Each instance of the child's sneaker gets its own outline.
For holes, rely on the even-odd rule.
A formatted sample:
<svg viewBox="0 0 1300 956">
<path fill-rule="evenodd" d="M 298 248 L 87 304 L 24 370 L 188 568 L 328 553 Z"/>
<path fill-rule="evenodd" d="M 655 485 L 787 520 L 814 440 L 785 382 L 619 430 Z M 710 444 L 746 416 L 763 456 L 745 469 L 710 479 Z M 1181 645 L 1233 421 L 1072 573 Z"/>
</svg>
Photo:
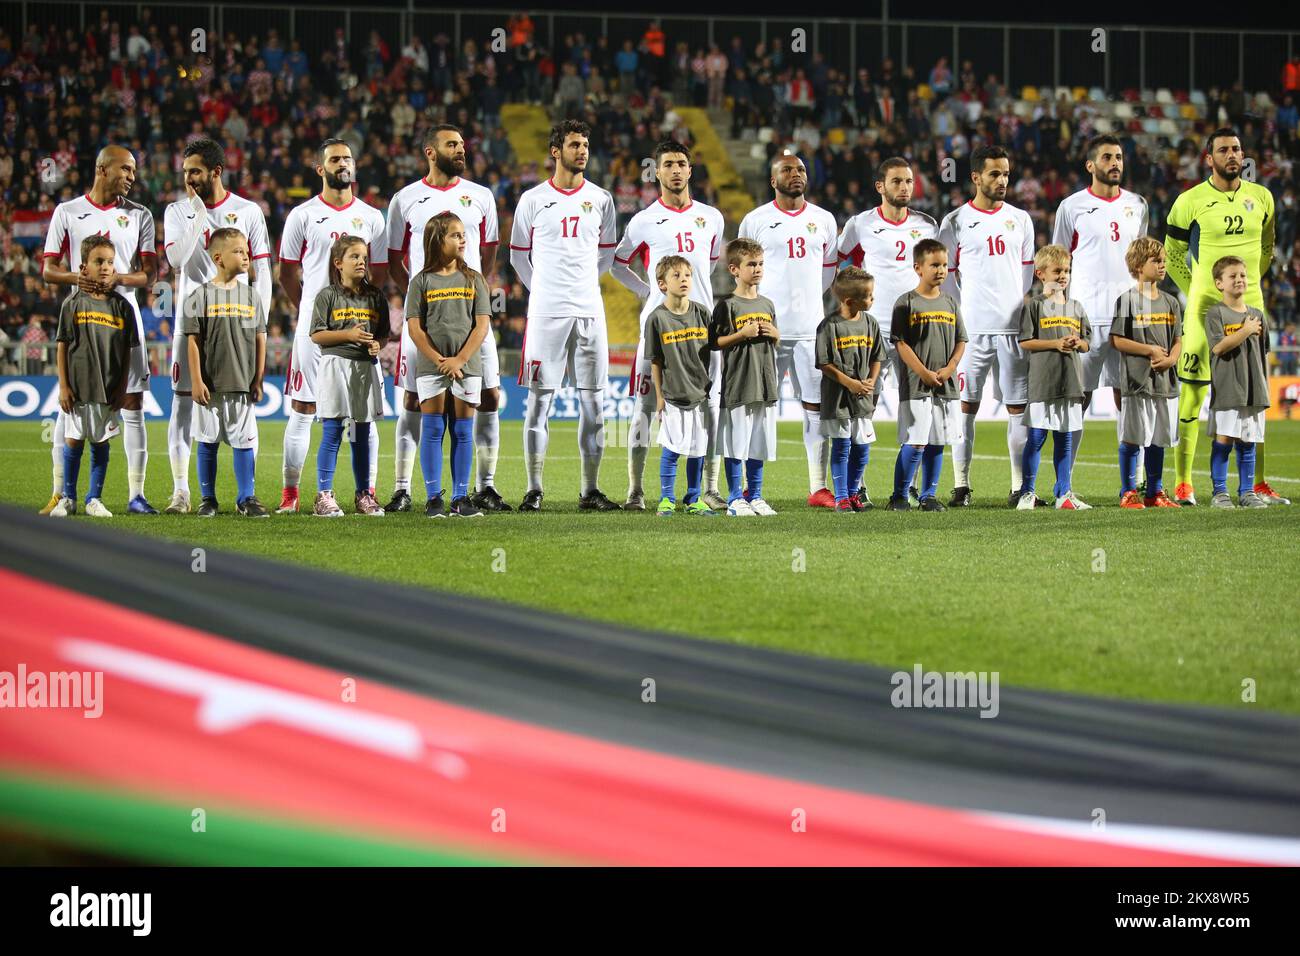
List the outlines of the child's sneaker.
<svg viewBox="0 0 1300 956">
<path fill-rule="evenodd" d="M 450 513 L 450 517 L 461 517 L 465 518 L 482 517 L 484 512 L 472 504 L 470 497 L 463 496 L 458 498 L 454 498 L 451 504 Z"/>
<path fill-rule="evenodd" d="M 778 513 L 761 497 L 754 497 L 749 500 L 750 506 L 756 515 L 761 516 L 774 516 Z"/>
<path fill-rule="evenodd" d="M 1271 486 L 1266 482 L 1257 482 L 1254 486 L 1253 491 L 1270 506 L 1279 505 L 1290 505 L 1292 502 L 1288 499 L 1275 493 Z"/>
<path fill-rule="evenodd" d="M 100 518 L 110 518 L 114 516 L 107 508 L 99 498 L 91 498 L 86 502 L 85 513 L 90 516 Z"/>
<path fill-rule="evenodd" d="M 1131 490 L 1123 493 L 1120 502 L 1121 509 L 1140 510 L 1146 508 L 1139 492 L 1135 490 Z"/>
<path fill-rule="evenodd" d="M 316 497 L 313 509 L 313 516 L 330 518 L 343 516 L 344 513 L 337 503 L 332 491 L 319 491 Z"/>
<path fill-rule="evenodd" d="M 49 516 L 62 500 L 61 494 L 57 493 L 53 493 L 51 497 L 44 507 L 38 513 L 43 516 Z"/>
<path fill-rule="evenodd" d="M 742 496 L 735 499 L 728 504 L 726 511 L 727 515 L 734 517 L 757 516 L 750 503 L 745 500 Z"/>
<path fill-rule="evenodd" d="M 657 516 L 664 517 L 669 517 L 676 514 L 677 507 L 675 502 L 665 496 L 661 499 L 656 512 Z"/>
<path fill-rule="evenodd" d="M 849 497 L 850 504 L 853 506 L 854 510 L 860 512 L 870 510 L 874 508 L 874 504 L 866 493 L 864 489 L 859 489 L 858 493 Z"/>
<path fill-rule="evenodd" d="M 701 500 L 711 509 L 717 511 L 725 510 L 727 507 L 727 503 L 716 490 L 710 490 L 703 493 Z"/>
<path fill-rule="evenodd" d="M 299 492 L 297 487 L 293 488 L 285 487 L 282 491 L 282 499 L 280 504 L 276 510 L 276 514 L 296 514 L 299 510 Z"/>
<path fill-rule="evenodd" d="M 1055 507 L 1060 510 L 1091 510 L 1092 506 L 1083 501 L 1071 490 L 1055 500 Z"/>
<path fill-rule="evenodd" d="M 448 512 L 443 495 L 440 491 L 440 494 L 429 497 L 426 502 L 425 511 L 425 516 L 433 518 L 444 518 L 448 517 Z"/>
<path fill-rule="evenodd" d="M 219 511 L 218 500 L 214 497 L 202 497 L 196 516 L 202 518 L 212 517 L 217 515 Z"/>
<path fill-rule="evenodd" d="M 828 488 L 822 488 L 808 496 L 807 502 L 810 507 L 821 507 L 831 509 L 835 508 L 835 501 L 833 493 Z"/>
<path fill-rule="evenodd" d="M 891 495 L 887 506 L 888 510 L 895 511 L 911 511 L 912 507 L 906 496 Z"/>
<path fill-rule="evenodd" d="M 354 503 L 355 511 L 358 515 L 373 516 L 384 516 L 385 512 L 383 508 L 379 506 L 372 493 L 359 493 L 354 496 Z"/>
<path fill-rule="evenodd" d="M 251 495 L 237 503 L 237 513 L 242 516 L 246 517 L 261 518 L 269 518 L 269 513 L 263 503 L 255 495 Z"/>
<path fill-rule="evenodd" d="M 837 500 L 835 509 L 836 513 L 850 514 L 856 513 L 851 503 L 850 499 L 846 498 L 845 499 Z"/>
<path fill-rule="evenodd" d="M 1178 508 L 1180 506 L 1172 500 L 1161 487 L 1153 496 L 1144 497 L 1144 504 L 1146 508 Z"/>
<path fill-rule="evenodd" d="M 1211 501 L 1211 507 L 1216 508 L 1231 509 L 1237 507 L 1230 495 L 1226 491 L 1213 494 Z"/>
<path fill-rule="evenodd" d="M 920 499 L 919 510 L 926 512 L 942 512 L 948 509 L 934 496 L 928 496 Z"/>
<path fill-rule="evenodd" d="M 168 504 L 164 510 L 164 514 L 188 514 L 191 510 L 191 503 L 188 491 L 180 490 L 176 490 L 173 494 Z"/>
<path fill-rule="evenodd" d="M 1266 508 L 1270 505 L 1257 493 L 1252 491 L 1241 496 L 1238 500 L 1238 506 L 1244 508 Z"/>
<path fill-rule="evenodd" d="M 128 504 L 128 512 L 132 514 L 155 515 L 160 514 L 147 500 L 142 493 L 131 498 Z"/>
<path fill-rule="evenodd" d="M 1196 506 L 1197 503 L 1194 494 L 1192 484 L 1183 482 L 1176 485 L 1173 496 L 1173 500 L 1180 506 Z"/>
<path fill-rule="evenodd" d="M 706 517 L 711 517 L 716 516 L 716 512 L 709 507 L 703 500 L 697 500 L 684 507 L 686 514 L 695 516 Z"/>
<path fill-rule="evenodd" d="M 76 502 L 69 498 L 61 496 L 55 506 L 49 511 L 49 515 L 53 517 L 67 517 L 76 513 Z"/>
<path fill-rule="evenodd" d="M 1036 507 L 1038 499 L 1037 494 L 1031 491 L 1020 495 L 1016 502 L 1015 506 L 1016 510 L 1032 510 Z"/>
</svg>

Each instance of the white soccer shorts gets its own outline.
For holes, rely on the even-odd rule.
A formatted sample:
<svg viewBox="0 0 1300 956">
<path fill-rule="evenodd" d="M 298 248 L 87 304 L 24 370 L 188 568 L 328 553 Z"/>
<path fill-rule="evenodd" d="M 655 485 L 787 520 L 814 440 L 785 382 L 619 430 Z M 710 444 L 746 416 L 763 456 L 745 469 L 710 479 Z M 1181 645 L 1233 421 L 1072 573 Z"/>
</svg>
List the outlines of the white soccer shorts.
<svg viewBox="0 0 1300 956">
<path fill-rule="evenodd" d="M 985 381 L 991 369 L 995 369 L 994 385 L 996 398 L 1006 405 L 1023 406 L 1028 402 L 1028 355 L 1020 345 L 1015 334 L 971 334 L 957 370 L 961 401 L 977 403 L 981 401 Z"/>
<path fill-rule="evenodd" d="M 1258 410 L 1252 413 L 1242 407 L 1222 410 L 1212 410 L 1209 419 L 1208 433 L 1211 437 L 1220 436 L 1229 436 L 1247 442 L 1257 443 L 1264 442 L 1266 410 Z"/>
<path fill-rule="evenodd" d="M 850 439 L 851 443 L 857 445 L 874 443 L 877 437 L 872 419 L 868 418 L 833 419 L 821 418 L 820 432 L 823 437 L 834 439 Z"/>
<path fill-rule="evenodd" d="M 795 393 L 801 402 L 811 404 L 820 404 L 820 396 L 822 373 L 816 362 L 816 342 L 812 339 L 789 341 L 783 339 L 778 342 L 777 357 L 777 381 L 779 386 L 788 371 L 791 375 Z"/>
<path fill-rule="evenodd" d="M 64 415 L 65 425 L 65 437 L 69 439 L 89 441 L 96 444 L 116 438 L 121 432 L 120 416 L 108 404 L 89 402 L 74 404 L 72 413 Z"/>
<path fill-rule="evenodd" d="M 172 347 L 171 380 L 174 393 L 190 393 L 192 389 L 192 380 L 189 366 L 188 343 L 188 336 L 178 332 L 173 336 Z"/>
<path fill-rule="evenodd" d="M 418 349 L 407 332 L 407 323 L 403 323 L 400 342 L 399 363 L 394 375 L 395 387 L 411 392 L 417 392 L 415 365 L 417 360 Z M 490 329 L 479 351 L 482 368 L 482 388 L 487 389 L 500 388 L 500 365 L 496 342 L 493 334 Z"/>
<path fill-rule="evenodd" d="M 900 402 L 898 417 L 898 439 L 900 444 L 923 445 L 948 445 L 963 440 L 963 420 L 958 402 L 952 399 L 927 397 Z"/>
<path fill-rule="evenodd" d="M 608 387 L 608 349 L 605 317 L 547 316 L 528 316 L 518 382 L 526 387 L 541 389 L 558 389 L 564 385 L 566 376 L 572 385 L 581 389 L 604 389 Z"/>
<path fill-rule="evenodd" d="M 370 422 L 383 418 L 383 390 L 382 375 L 378 365 L 369 361 L 360 361 L 329 354 L 322 354 L 318 375 L 317 417 L 321 419 L 350 419 L 355 422 Z"/>
<path fill-rule="evenodd" d="M 1057 431 L 1077 431 L 1083 428 L 1083 409 L 1081 400 L 1058 399 L 1048 402 L 1030 402 L 1027 406 L 1023 421 L 1027 427 Z"/>
<path fill-rule="evenodd" d="M 1123 383 L 1122 354 L 1114 348 L 1110 340 L 1110 326 L 1098 328 L 1094 327 L 1089 350 L 1081 354 L 1084 385 L 1086 391 L 1091 392 L 1103 387 L 1121 387 Z"/>
<path fill-rule="evenodd" d="M 1178 443 L 1178 398 L 1157 398 L 1145 396 L 1123 396 L 1117 419 L 1117 434 L 1120 442 L 1147 447 L 1153 445 L 1161 447 L 1175 447 Z"/>
<path fill-rule="evenodd" d="M 209 404 L 205 406 L 195 403 L 193 407 L 192 431 L 193 441 L 201 443 L 224 442 L 234 449 L 253 448 L 256 440 L 256 420 L 250 393 L 217 392 L 211 394 Z"/>
<path fill-rule="evenodd" d="M 416 381 L 416 390 L 418 398 L 421 402 L 439 395 L 450 388 L 452 396 L 472 406 L 477 406 L 480 402 L 482 383 L 481 377 L 463 376 L 457 380 L 446 374 L 434 373 L 419 376 Z"/>
<path fill-rule="evenodd" d="M 682 408 L 667 402 L 661 414 L 661 425 L 659 433 L 659 442 L 660 446 L 678 454 L 691 458 L 705 456 L 708 440 L 705 406 L 705 401 L 688 408 Z"/>
<path fill-rule="evenodd" d="M 721 409 L 718 419 L 717 453 L 724 457 L 742 460 L 754 459 L 764 461 L 774 461 L 777 457 L 776 405 L 756 402 L 729 408 Z"/>
<path fill-rule="evenodd" d="M 316 400 L 319 366 L 322 354 L 320 347 L 307 336 L 296 335 L 293 341 L 289 366 L 286 372 L 286 382 L 284 394 L 285 401 L 296 401 L 315 404 Z"/>
</svg>

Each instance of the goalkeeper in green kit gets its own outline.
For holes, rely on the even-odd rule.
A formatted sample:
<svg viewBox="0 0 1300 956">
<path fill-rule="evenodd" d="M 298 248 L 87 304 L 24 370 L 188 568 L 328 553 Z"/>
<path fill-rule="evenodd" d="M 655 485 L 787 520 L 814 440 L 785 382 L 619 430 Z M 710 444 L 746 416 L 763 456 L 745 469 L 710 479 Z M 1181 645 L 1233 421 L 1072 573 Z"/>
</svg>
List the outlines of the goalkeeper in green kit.
<svg viewBox="0 0 1300 956">
<path fill-rule="evenodd" d="M 1246 304 L 1264 310 L 1260 279 L 1268 273 L 1274 253 L 1274 200 L 1267 187 L 1242 179 L 1243 153 L 1236 130 L 1221 127 L 1208 135 L 1205 152 L 1211 168 L 1210 178 L 1178 196 L 1168 214 L 1165 243 L 1168 273 L 1188 299 L 1183 324 L 1182 353 L 1176 370 L 1180 380 L 1179 419 L 1174 500 L 1185 506 L 1196 504 L 1192 483 L 1192 470 L 1200 423 L 1199 418 L 1210 384 L 1210 352 L 1204 327 L 1206 311 L 1222 300 L 1211 273 L 1213 264 L 1224 256 L 1239 256 L 1246 264 L 1249 283 L 1245 296 Z M 1265 480 L 1263 444 L 1257 446 L 1255 492 L 1270 505 L 1288 505 L 1292 502 L 1274 493 Z"/>
</svg>

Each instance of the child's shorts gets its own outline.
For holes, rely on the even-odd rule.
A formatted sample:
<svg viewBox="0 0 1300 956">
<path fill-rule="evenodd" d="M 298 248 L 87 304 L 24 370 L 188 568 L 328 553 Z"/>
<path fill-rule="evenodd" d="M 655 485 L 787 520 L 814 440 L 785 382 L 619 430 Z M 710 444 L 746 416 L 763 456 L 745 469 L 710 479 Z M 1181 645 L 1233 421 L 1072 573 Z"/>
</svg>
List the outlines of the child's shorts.
<svg viewBox="0 0 1300 956">
<path fill-rule="evenodd" d="M 383 385 L 379 366 L 369 361 L 362 361 L 323 353 L 318 369 L 316 389 L 317 417 L 323 420 L 334 419 L 350 419 L 357 422 L 370 422 L 383 417 Z"/>
<path fill-rule="evenodd" d="M 93 445 L 110 440 L 118 436 L 121 430 L 119 414 L 107 404 L 88 402 L 74 404 L 73 411 L 69 414 L 65 413 L 65 438 L 79 440 L 89 440 Z"/>
<path fill-rule="evenodd" d="M 256 421 L 250 393 L 215 392 L 210 395 L 209 405 L 205 406 L 195 403 L 193 407 L 192 428 L 193 440 L 203 443 L 224 442 L 234 449 L 253 448 L 256 437 Z"/>
<path fill-rule="evenodd" d="M 823 437 L 834 439 L 850 439 L 851 443 L 855 445 L 870 444 L 876 442 L 876 435 L 872 419 L 865 418 L 835 419 L 821 419 L 820 432 Z"/>
<path fill-rule="evenodd" d="M 765 461 L 777 460 L 776 406 L 758 402 L 729 408 L 722 408 L 719 415 L 717 443 L 715 447 L 723 457 L 742 460 L 754 459 Z"/>
<path fill-rule="evenodd" d="M 1266 409 L 1251 410 L 1244 407 L 1220 410 L 1211 410 L 1209 419 L 1208 432 L 1210 436 L 1229 436 L 1245 442 L 1264 442 Z"/>
<path fill-rule="evenodd" d="M 898 413 L 898 439 L 900 444 L 923 445 L 931 444 L 946 445 L 961 441 L 963 436 L 963 421 L 957 400 L 927 397 L 900 402 Z"/>
<path fill-rule="evenodd" d="M 452 396 L 472 406 L 477 406 L 480 402 L 482 378 L 467 376 L 456 379 L 449 375 L 438 373 L 417 376 L 416 389 L 419 402 L 436 397 L 450 388 Z"/>
<path fill-rule="evenodd" d="M 705 456 L 708 440 L 706 416 L 707 400 L 687 408 L 682 408 L 666 402 L 662 412 L 659 439 L 660 446 L 680 455 L 690 458 Z"/>
<path fill-rule="evenodd" d="M 1049 430 L 1055 432 L 1066 431 L 1073 432 L 1083 428 L 1083 408 L 1080 400 L 1058 399 L 1046 402 L 1029 402 L 1024 415 L 1024 422 L 1027 427 Z"/>
<path fill-rule="evenodd" d="M 1153 446 L 1172 447 L 1178 445 L 1178 397 L 1159 398 L 1126 394 L 1122 399 L 1117 419 L 1118 440 L 1123 443 L 1133 444 L 1143 447 Z"/>
</svg>

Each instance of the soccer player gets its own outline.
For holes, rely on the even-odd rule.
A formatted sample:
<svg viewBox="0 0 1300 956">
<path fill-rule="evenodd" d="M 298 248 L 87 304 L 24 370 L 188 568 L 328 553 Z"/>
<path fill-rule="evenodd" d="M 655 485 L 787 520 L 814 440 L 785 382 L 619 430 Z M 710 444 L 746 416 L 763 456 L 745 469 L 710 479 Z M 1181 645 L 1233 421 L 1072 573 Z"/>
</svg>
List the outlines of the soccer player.
<svg viewBox="0 0 1300 956">
<path fill-rule="evenodd" d="M 312 424 L 316 411 L 316 387 L 321 349 L 310 337 L 315 298 L 329 283 L 330 254 L 335 240 L 344 235 L 361 236 L 370 246 L 371 282 L 381 288 L 387 276 L 388 246 L 382 212 L 354 198 L 355 162 L 346 140 L 325 139 L 317 151 L 315 170 L 322 180 L 321 193 L 294 208 L 286 219 L 280 246 L 280 282 L 291 301 L 298 301 L 297 320 L 289 367 L 286 373 L 285 397 L 291 407 L 284 435 L 283 492 L 277 513 L 297 513 L 299 506 L 299 484 L 302 468 L 309 450 Z M 372 472 L 377 465 L 377 430 L 371 422 L 370 452 Z"/>
<path fill-rule="evenodd" d="M 317 296 L 312 317 L 311 338 L 322 350 L 317 382 L 318 412 L 324 427 L 317 463 L 318 493 L 312 510 L 315 516 L 336 517 L 343 514 L 333 494 L 333 481 L 345 420 L 367 425 L 383 417 L 383 385 L 377 357 L 390 335 L 387 303 L 381 291 L 369 281 L 367 265 L 368 243 L 360 237 L 344 236 L 335 241 L 330 257 L 330 285 Z M 369 487 L 369 428 L 364 436 L 356 434 L 351 443 L 352 465 L 356 488 L 354 507 L 358 515 L 383 516 L 385 511 L 377 504 Z"/>
<path fill-rule="evenodd" d="M 1210 355 L 1204 329 L 1204 315 L 1219 300 L 1210 265 L 1226 256 L 1236 256 L 1245 262 L 1249 281 L 1244 301 L 1259 310 L 1264 308 L 1260 279 L 1269 273 L 1274 250 L 1275 225 L 1273 196 L 1265 186 L 1242 179 L 1243 151 L 1236 130 L 1224 127 L 1209 133 L 1204 154 L 1212 170 L 1209 179 L 1179 195 L 1168 213 L 1165 244 L 1169 274 L 1187 297 L 1186 340 L 1177 373 L 1180 381 L 1178 450 L 1175 460 L 1176 482 L 1173 499 L 1181 505 L 1195 506 L 1192 472 L 1199 418 L 1210 383 Z M 1292 503 L 1274 492 L 1265 479 L 1263 448 L 1256 448 L 1256 482 L 1253 490 L 1268 504 L 1280 505 Z"/>
<path fill-rule="evenodd" d="M 64 415 L 64 437 L 57 447 L 64 460 L 59 499 L 48 513 L 57 518 L 76 513 L 77 483 L 85 439 L 91 442 L 92 470 L 85 511 L 93 517 L 113 517 L 101 500 L 110 449 L 108 441 L 120 432 L 119 410 L 124 402 L 132 351 L 138 342 L 138 330 L 129 303 L 112 288 L 117 254 L 113 240 L 101 235 L 85 236 L 79 247 L 80 272 L 95 283 L 94 287 L 74 290 L 62 304 L 56 337 L 60 408 Z"/>
<path fill-rule="evenodd" d="M 1207 310 L 1204 325 L 1211 356 L 1211 417 L 1209 433 L 1215 438 L 1211 450 L 1211 470 L 1214 489 L 1212 505 L 1217 508 L 1235 507 L 1226 487 L 1229 453 L 1235 448 L 1239 480 L 1238 505 L 1250 508 L 1268 507 L 1268 503 L 1254 488 L 1255 450 L 1264 437 L 1266 409 L 1271 405 L 1266 356 L 1269 339 L 1268 320 L 1264 311 L 1244 302 L 1249 285 L 1247 267 L 1241 257 L 1229 256 L 1215 262 L 1211 272 L 1224 300 Z"/>
<path fill-rule="evenodd" d="M 899 452 L 895 467 L 894 490 L 888 506 L 893 511 L 911 511 L 907 490 L 913 485 L 918 465 L 923 469 L 919 509 L 938 513 L 947 509 L 936 497 L 945 445 L 960 443 L 963 418 L 956 415 L 957 386 L 953 376 L 961 362 L 968 338 L 957 299 L 942 289 L 948 274 L 947 248 L 937 239 L 924 239 L 913 248 L 914 268 L 919 280 L 915 290 L 902 295 L 895 304 L 890 333 L 896 348 L 900 399 L 898 423 Z"/>
<path fill-rule="evenodd" d="M 1071 252 L 1071 284 L 1068 297 L 1081 306 L 1092 328 L 1090 347 L 1081 353 L 1084 381 L 1083 412 L 1089 407 L 1092 394 L 1098 387 L 1112 387 L 1119 405 L 1120 357 L 1111 345 L 1109 333 L 1117 299 L 1133 286 L 1124 255 L 1133 240 L 1147 233 L 1148 211 L 1146 199 L 1119 186 L 1124 174 L 1124 155 L 1119 139 L 1108 134 L 1095 137 L 1087 145 L 1085 166 L 1092 179 L 1090 186 L 1063 199 L 1057 209 L 1052 242 Z M 1075 432 L 1071 444 L 1072 460 L 1077 458 L 1083 427 Z"/>
<path fill-rule="evenodd" d="M 986 378 L 993 371 L 995 394 L 1008 410 L 1007 440 L 1012 482 L 1007 505 L 1016 507 L 1023 482 L 1022 461 L 1028 431 L 1022 417 L 1028 400 L 1028 356 L 1018 343 L 1020 308 L 1033 280 L 1034 230 L 1029 214 L 1004 202 L 1010 174 L 1010 160 L 1006 150 L 998 146 L 980 146 L 971 153 L 971 178 L 977 188 L 973 199 L 944 217 L 937 237 L 946 246 L 951 267 L 950 290 L 956 288 L 970 340 L 957 373 L 964 419 L 962 437 L 953 447 L 955 486 L 949 506 L 968 506 L 974 501 L 969 476 L 975 436 L 975 425 Z"/>
<path fill-rule="evenodd" d="M 831 285 L 839 307 L 820 324 L 817 337 L 817 359 L 823 375 L 821 391 L 821 426 L 823 434 L 831 440 L 831 467 L 837 513 L 854 513 L 866 510 L 867 505 L 857 495 L 868 460 L 870 446 L 877 438 L 870 418 L 874 412 L 877 384 L 885 354 L 878 325 L 869 312 L 873 299 L 873 277 L 864 270 L 851 266 L 839 272 Z"/>
<path fill-rule="evenodd" d="M 727 267 L 735 282 L 735 291 L 715 304 L 710 327 L 710 344 L 722 353 L 718 446 L 724 458 L 728 489 L 727 515 L 734 517 L 776 515 L 776 511 L 761 497 L 764 463 L 777 457 L 776 404 L 781 396 L 777 376 L 777 347 L 780 337 L 773 303 L 758 293 L 763 271 L 763 248 L 755 240 L 739 238 L 727 243 Z"/>
<path fill-rule="evenodd" d="M 213 279 L 217 272 L 208 248 L 212 236 L 218 229 L 233 228 L 245 235 L 251 257 L 252 276 L 240 274 L 236 281 L 255 286 L 265 314 L 269 314 L 272 295 L 269 239 L 262 209 L 255 203 L 227 190 L 222 183 L 226 160 L 223 148 L 211 139 L 203 138 L 192 142 L 184 149 L 182 166 L 187 197 L 167 205 L 164 214 L 164 252 L 176 277 L 174 303 L 183 304 L 192 290 Z M 192 440 L 192 399 L 188 343 L 181 329 L 183 316 L 174 317 L 171 375 L 174 397 L 168 425 L 168 446 L 174 489 L 165 513 L 181 514 L 190 512 L 189 465 Z"/>
<path fill-rule="evenodd" d="M 1157 239 L 1143 236 L 1131 243 L 1125 257 L 1137 285 L 1117 300 L 1111 335 L 1113 346 L 1123 355 L 1121 391 L 1122 398 L 1117 424 L 1121 478 L 1121 508 L 1138 510 L 1148 507 L 1177 507 L 1162 488 L 1165 449 L 1179 444 L 1177 381 L 1175 369 L 1181 352 L 1182 316 L 1177 299 L 1158 288 L 1166 273 L 1165 249 Z M 1143 454 L 1147 480 L 1145 500 L 1137 490 L 1137 464 L 1139 454 Z"/>
<path fill-rule="evenodd" d="M 838 263 L 836 222 L 831 212 L 806 201 L 807 172 L 803 161 L 788 151 L 772 160 L 769 177 L 775 196 L 774 201 L 752 210 L 741 220 L 738 237 L 756 240 L 764 249 L 764 268 L 760 292 L 774 304 L 782 332 L 778 350 L 778 383 L 790 373 L 795 393 L 802 405 L 810 490 L 808 505 L 833 509 L 836 501 L 826 482 L 830 442 L 821 434 L 819 411 L 822 372 L 817 366 L 815 351 L 816 330 L 824 317 L 823 295 L 829 287 Z"/>
<path fill-rule="evenodd" d="M 211 279 L 191 291 L 182 305 L 181 332 L 186 336 L 191 389 L 194 400 L 193 437 L 198 443 L 198 469 L 201 498 L 198 517 L 213 517 L 220 511 L 215 492 L 218 453 L 222 440 L 231 446 L 237 485 L 237 513 L 246 517 L 268 518 L 268 511 L 255 495 L 254 460 L 257 428 L 254 408 L 262 395 L 266 352 L 266 313 L 261 294 L 240 279 L 248 274 L 251 254 L 246 234 L 229 226 L 212 232 L 206 247 L 215 271 Z"/>
<path fill-rule="evenodd" d="M 51 285 L 76 286 L 83 291 L 105 291 L 98 281 L 80 272 L 82 242 L 91 235 L 104 235 L 112 240 L 116 253 L 112 286 L 127 301 L 136 316 L 137 340 L 128 371 L 126 394 L 121 413 L 128 474 L 129 513 L 158 514 L 144 496 L 148 454 L 142 395 L 148 390 L 149 368 L 145 349 L 143 325 L 134 290 L 151 286 L 156 273 L 154 216 L 145 207 L 126 198 L 136 179 L 136 161 L 129 150 L 120 146 L 107 146 L 97 155 L 93 185 L 87 195 L 59 204 L 53 213 L 44 251 L 43 278 Z M 63 459 L 56 451 L 64 445 L 66 424 L 60 415 L 54 431 L 54 483 L 56 493 L 62 490 Z M 41 513 L 48 514 L 57 502 L 53 499 Z"/>
<path fill-rule="evenodd" d="M 721 254 L 725 224 L 720 210 L 690 198 L 691 155 L 687 147 L 670 139 L 659 143 L 654 152 L 660 199 L 631 218 L 616 250 L 611 274 L 644 301 L 639 318 L 642 332 L 647 318 L 666 298 L 656 283 L 646 282 L 630 266 L 636 260 L 648 276 L 655 276 L 659 261 L 670 254 L 685 257 L 692 267 L 691 298 L 712 312 L 714 304 L 711 269 Z M 650 442 L 651 422 L 656 403 L 644 341 L 640 336 L 630 386 L 635 408 L 628 438 L 629 489 L 624 509 L 644 511 L 643 475 Z M 711 356 L 710 378 L 714 382 L 705 419 L 710 441 L 706 453 L 704 501 L 712 508 L 727 507 L 718 492 L 718 459 L 715 451 L 721 398 L 721 353 Z"/>
<path fill-rule="evenodd" d="M 689 295 L 693 279 L 691 264 L 682 256 L 671 255 L 661 258 L 655 271 L 656 281 L 665 297 L 663 303 L 650 313 L 645 325 L 646 351 L 651 362 L 651 373 L 656 395 L 656 409 L 661 418 L 661 498 L 656 514 L 661 517 L 673 516 L 677 510 L 675 483 L 679 457 L 686 456 L 688 488 L 683 503 L 686 515 L 712 517 L 717 514 L 700 498 L 705 456 L 708 442 L 706 414 L 710 389 L 709 312 Z"/>
<path fill-rule="evenodd" d="M 576 389 L 579 405 L 579 446 L 582 465 L 581 511 L 612 511 L 621 508 L 596 487 L 604 445 L 603 399 L 608 385 L 608 350 L 606 320 L 598 277 L 611 267 L 617 242 L 615 210 L 611 193 L 585 179 L 591 129 L 583 122 L 567 119 L 552 129 L 548 148 L 556 166 L 552 178 L 522 194 L 515 213 L 511 237 L 511 265 L 530 293 L 519 379 L 529 390 L 525 408 L 524 447 L 528 488 L 519 510 L 540 512 L 543 495 L 542 475 L 549 436 L 549 416 L 556 391 L 567 377 Z"/>
<path fill-rule="evenodd" d="M 389 273 L 404 297 L 411 277 L 424 269 L 423 228 L 433 216 L 451 211 L 463 222 L 466 242 L 463 254 L 466 264 L 486 278 L 493 272 L 499 241 L 499 229 L 496 199 L 488 188 L 462 178 L 468 161 L 462 131 L 454 125 L 442 124 L 429 129 L 422 147 L 429 167 L 425 177 L 399 190 L 388 207 Z M 489 329 L 481 347 L 482 385 L 478 407 L 474 411 L 473 427 L 476 456 L 475 492 L 470 497 L 473 504 L 484 511 L 512 511 L 493 485 L 499 452 L 500 369 L 495 337 Z M 411 510 L 410 484 L 420 433 L 421 415 L 414 368 L 417 350 L 404 325 L 401 331 L 401 353 L 394 381 L 398 392 L 394 494 L 383 510 L 397 513 Z"/>
<path fill-rule="evenodd" d="M 1028 407 L 1025 414 L 1029 432 L 1023 460 L 1024 482 L 1020 492 L 1019 510 L 1032 510 L 1038 505 L 1035 484 L 1043 446 L 1050 431 L 1053 437 L 1053 460 L 1056 473 L 1055 508 L 1063 510 L 1088 510 L 1092 508 L 1076 496 L 1072 489 L 1072 442 L 1082 429 L 1084 387 L 1082 357 L 1089 350 L 1092 331 L 1087 314 L 1079 303 L 1067 297 L 1066 290 L 1071 284 L 1071 255 L 1062 245 L 1047 245 L 1035 254 L 1035 271 L 1043 286 L 1043 294 L 1032 298 L 1022 306 L 1020 344 L 1029 355 Z"/>
</svg>

